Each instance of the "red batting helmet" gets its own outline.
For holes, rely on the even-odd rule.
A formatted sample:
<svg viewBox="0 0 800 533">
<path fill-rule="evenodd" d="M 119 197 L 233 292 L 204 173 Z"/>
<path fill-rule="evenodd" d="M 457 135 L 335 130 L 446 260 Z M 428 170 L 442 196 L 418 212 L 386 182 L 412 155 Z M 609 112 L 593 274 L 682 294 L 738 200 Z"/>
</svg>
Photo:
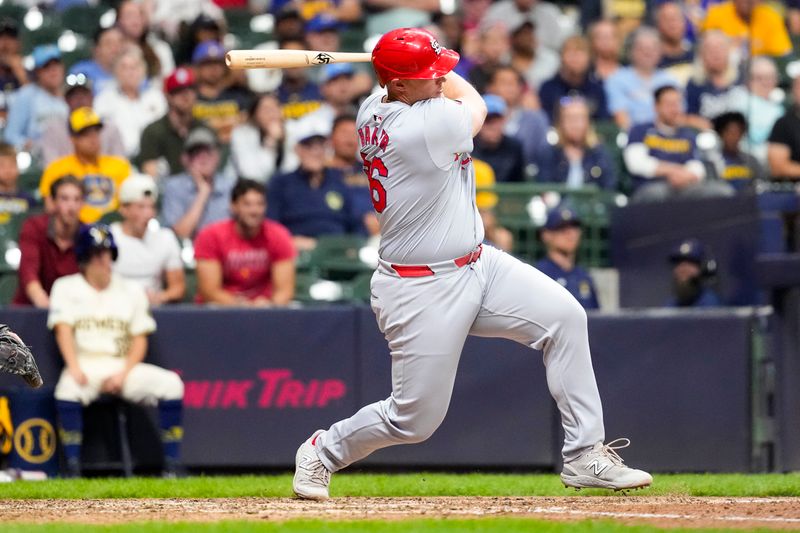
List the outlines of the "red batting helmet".
<svg viewBox="0 0 800 533">
<path fill-rule="evenodd" d="M 413 28 L 403 28 L 390 31 L 381 37 L 372 52 L 372 62 L 381 86 L 385 86 L 390 81 L 397 79 L 435 79 L 443 76 L 452 70 L 458 62 L 460 57 L 457 52 L 442 47 L 431 33 L 425 30 Z"/>
</svg>

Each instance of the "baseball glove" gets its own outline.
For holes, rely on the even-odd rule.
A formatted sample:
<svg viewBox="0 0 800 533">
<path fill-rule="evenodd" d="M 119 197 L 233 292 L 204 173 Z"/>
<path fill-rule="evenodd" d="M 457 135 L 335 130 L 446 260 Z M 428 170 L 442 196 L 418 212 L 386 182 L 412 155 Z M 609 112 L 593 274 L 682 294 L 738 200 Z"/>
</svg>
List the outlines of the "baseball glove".
<svg viewBox="0 0 800 533">
<path fill-rule="evenodd" d="M 21 376 L 33 388 L 37 388 L 43 385 L 43 380 L 41 376 L 32 353 L 19 336 L 14 333 L 7 325 L 0 325 L 0 371 L 4 371 L 9 373 Z"/>
</svg>

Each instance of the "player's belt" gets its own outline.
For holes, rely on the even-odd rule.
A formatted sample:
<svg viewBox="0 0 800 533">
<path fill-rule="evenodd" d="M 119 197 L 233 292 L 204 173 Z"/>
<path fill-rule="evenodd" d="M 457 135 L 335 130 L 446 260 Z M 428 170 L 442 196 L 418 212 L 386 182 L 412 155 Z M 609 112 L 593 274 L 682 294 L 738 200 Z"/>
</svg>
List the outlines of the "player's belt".
<svg viewBox="0 0 800 533">
<path fill-rule="evenodd" d="M 391 267 L 400 277 L 409 278 L 433 276 L 436 272 L 428 265 L 406 265 L 390 264 Z M 465 255 L 452 260 L 452 263 L 458 268 L 474 263 L 478 260 L 482 252 L 482 245 L 478 245 L 474 250 Z"/>
</svg>

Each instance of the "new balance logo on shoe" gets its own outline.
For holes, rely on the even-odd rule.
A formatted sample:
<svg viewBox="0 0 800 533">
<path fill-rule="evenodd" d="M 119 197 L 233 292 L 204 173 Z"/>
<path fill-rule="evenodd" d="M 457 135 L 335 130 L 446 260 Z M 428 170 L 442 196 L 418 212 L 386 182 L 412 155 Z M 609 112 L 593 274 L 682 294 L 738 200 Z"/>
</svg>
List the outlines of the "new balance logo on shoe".
<svg viewBox="0 0 800 533">
<path fill-rule="evenodd" d="M 587 468 L 591 468 L 593 471 L 595 476 L 600 476 L 610 465 L 607 463 L 601 465 L 599 461 L 595 459 L 587 465 Z"/>
</svg>

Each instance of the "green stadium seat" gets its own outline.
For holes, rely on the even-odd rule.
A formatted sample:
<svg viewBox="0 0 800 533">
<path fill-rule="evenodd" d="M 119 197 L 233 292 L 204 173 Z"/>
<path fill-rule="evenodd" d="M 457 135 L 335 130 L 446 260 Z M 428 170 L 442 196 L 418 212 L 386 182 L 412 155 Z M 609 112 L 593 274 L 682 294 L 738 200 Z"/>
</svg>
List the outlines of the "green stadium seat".
<svg viewBox="0 0 800 533">
<path fill-rule="evenodd" d="M 228 32 L 238 35 L 246 32 L 250 32 L 250 23 L 253 15 L 248 9 L 226 9 L 224 12 L 225 17 L 228 27 Z"/>
<path fill-rule="evenodd" d="M 109 225 L 122 220 L 122 215 L 117 211 L 114 211 L 103 214 L 98 221 L 100 223 L 107 224 Z"/>
<path fill-rule="evenodd" d="M 16 291 L 18 280 L 17 272 L 5 265 L 0 266 L 0 305 L 6 306 L 10 304 Z"/>
<path fill-rule="evenodd" d="M 194 303 L 197 292 L 197 274 L 195 268 L 187 268 L 184 270 L 185 274 L 185 279 L 186 289 L 184 297 L 182 301 L 186 303 Z"/>
<path fill-rule="evenodd" d="M 361 250 L 366 244 L 367 240 L 363 236 L 346 235 L 336 236 L 324 236 L 319 238 L 315 249 L 304 260 L 303 267 L 320 277 L 331 280 L 350 280 L 360 273 L 373 271 L 374 267 L 362 262 L 359 255 Z"/>
<path fill-rule="evenodd" d="M 104 13 L 110 9 L 107 6 L 100 5 L 96 6 L 74 6 L 69 8 L 61 14 L 61 24 L 63 28 L 68 29 L 92 39 L 99 26 L 99 20 Z"/>
<path fill-rule="evenodd" d="M 41 168 L 31 167 L 20 173 L 18 180 L 18 184 L 19 188 L 32 194 L 35 198 L 40 199 L 39 190 L 39 185 L 43 171 Z"/>
</svg>

